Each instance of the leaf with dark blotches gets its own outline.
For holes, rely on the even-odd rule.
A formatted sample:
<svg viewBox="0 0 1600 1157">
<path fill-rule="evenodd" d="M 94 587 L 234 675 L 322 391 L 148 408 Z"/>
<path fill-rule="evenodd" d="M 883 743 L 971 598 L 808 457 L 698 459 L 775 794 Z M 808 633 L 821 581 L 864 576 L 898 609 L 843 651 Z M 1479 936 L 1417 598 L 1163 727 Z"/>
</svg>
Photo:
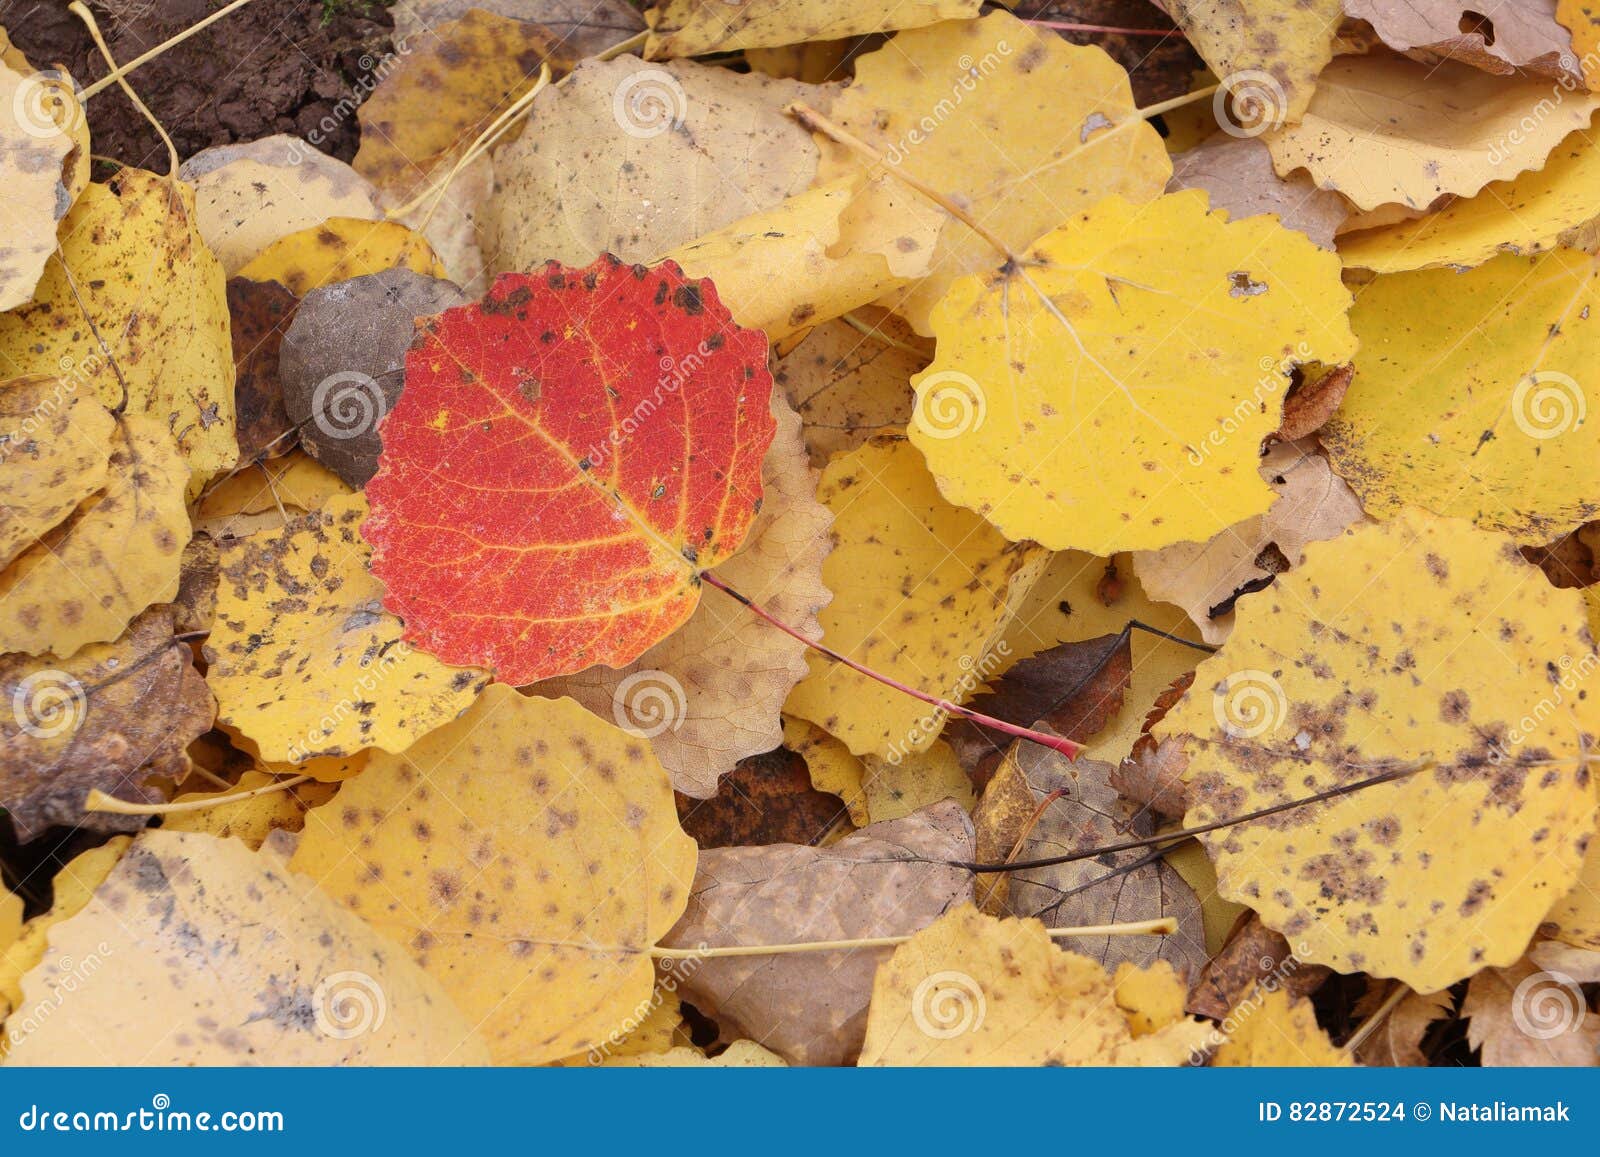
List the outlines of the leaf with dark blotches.
<svg viewBox="0 0 1600 1157">
<path fill-rule="evenodd" d="M 279 283 L 232 278 L 227 284 L 235 374 L 237 434 L 242 462 L 283 455 L 293 448 L 294 441 L 284 435 L 293 427 L 284 407 L 282 388 L 279 377 L 279 347 L 297 306 L 297 298 Z"/>
<path fill-rule="evenodd" d="M 266 1062 L 291 1066 L 483 1064 L 489 1056 L 473 1024 L 401 948 L 286 867 L 280 854 L 252 851 L 241 841 L 183 832 L 151 831 L 139 835 L 82 909 L 51 927 L 48 956 L 22 978 L 22 1009 L 53 1009 L 32 1031 L 12 1033 L 9 1066 L 57 1066 L 92 1057 L 103 1064 L 237 1065 Z M 106 973 L 83 982 L 94 961 L 106 964 Z"/>
<path fill-rule="evenodd" d="M 404 392 L 383 426 L 384 454 L 368 489 L 373 511 L 362 532 L 373 547 L 372 571 L 387 586 L 385 605 L 406 621 L 406 639 L 450 663 L 486 665 L 517 686 L 602 663 L 622 667 L 685 622 L 699 601 L 701 572 L 740 548 L 761 505 L 761 467 L 774 433 L 765 335 L 735 325 L 710 282 L 687 279 L 674 263 L 628 267 L 606 255 L 584 270 L 548 265 L 537 275 L 503 274 L 483 300 L 432 318 L 407 355 Z"/>
<path fill-rule="evenodd" d="M 969 860 L 973 849 L 971 821 L 956 803 L 945 801 L 899 819 L 871 825 L 824 849 L 785 844 L 703 851 L 687 911 L 661 943 L 681 947 L 820 941 L 907 934 L 923 928 L 948 909 L 971 900 L 973 875 L 945 862 Z M 848 951 L 707 958 L 679 978 L 684 997 L 728 1030 L 759 1040 L 794 1064 L 831 1065 L 851 1063 L 861 1048 L 874 973 L 889 951 L 881 948 Z"/>
<path fill-rule="evenodd" d="M 172 611 L 157 606 L 141 614 L 117 641 L 87 646 L 65 661 L 14 654 L 0 658 L 0 700 L 14 708 L 0 716 L 0 804 L 9 812 L 19 840 L 31 840 L 52 825 L 77 826 L 99 831 L 132 831 L 146 824 L 146 818 L 83 811 L 86 793 L 93 788 L 132 802 L 157 802 L 161 796 L 143 785 L 154 776 L 180 778 L 187 773 L 186 745 L 211 727 L 214 704 L 202 678 L 192 667 L 190 648 L 174 640 Z"/>
<path fill-rule="evenodd" d="M 716 795 L 704 800 L 681 794 L 676 795 L 681 825 L 702 849 L 786 843 L 815 846 L 848 819 L 846 808 L 837 796 L 813 788 L 804 758 L 781 747 L 769 753 L 747 757 L 719 781 Z"/>
<path fill-rule="evenodd" d="M 398 400 L 403 386 L 406 351 L 414 339 L 416 319 L 432 316 L 467 301 L 453 283 L 398 268 L 343 280 L 308 292 L 283 338 L 279 359 L 284 405 L 306 451 L 353 487 L 361 487 L 375 474 L 381 449 L 378 425 Z"/>
</svg>

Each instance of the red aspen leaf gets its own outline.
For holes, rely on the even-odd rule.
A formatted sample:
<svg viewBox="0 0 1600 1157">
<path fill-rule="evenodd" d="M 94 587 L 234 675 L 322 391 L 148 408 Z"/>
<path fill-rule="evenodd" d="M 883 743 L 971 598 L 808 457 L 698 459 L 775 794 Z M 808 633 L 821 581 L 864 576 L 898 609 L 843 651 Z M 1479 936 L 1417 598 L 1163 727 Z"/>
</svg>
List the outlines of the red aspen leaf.
<svg viewBox="0 0 1600 1157">
<path fill-rule="evenodd" d="M 762 460 L 775 431 L 764 334 L 736 326 L 710 282 L 688 279 L 672 261 L 647 269 L 605 255 L 583 270 L 549 263 L 540 274 L 502 274 L 484 299 L 430 318 L 407 356 L 404 392 L 383 424 L 380 469 L 366 489 L 373 511 L 362 532 L 374 548 L 372 570 L 387 586 L 386 606 L 407 621 L 406 639 L 448 662 L 494 667 L 502 681 L 522 685 L 601 663 L 622 667 L 685 622 L 699 600 L 699 574 L 738 550 L 760 505 Z"/>
</svg>

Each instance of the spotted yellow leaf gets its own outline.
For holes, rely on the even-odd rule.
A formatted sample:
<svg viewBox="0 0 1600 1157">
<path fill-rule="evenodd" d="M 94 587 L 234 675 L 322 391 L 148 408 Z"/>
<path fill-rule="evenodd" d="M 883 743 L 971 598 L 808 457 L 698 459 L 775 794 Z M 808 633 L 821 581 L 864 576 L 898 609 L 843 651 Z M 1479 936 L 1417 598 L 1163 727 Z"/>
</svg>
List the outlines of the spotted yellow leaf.
<svg viewBox="0 0 1600 1157">
<path fill-rule="evenodd" d="M 241 1065 L 268 1061 L 284 1065 L 411 1065 L 484 1064 L 488 1055 L 472 1024 L 404 953 L 283 865 L 281 857 L 251 851 L 240 841 L 156 829 L 139 835 L 80 910 L 50 928 L 50 953 L 21 980 L 22 1003 L 7 1024 L 7 1067 L 73 1065 Z"/>
<path fill-rule="evenodd" d="M 1491 183 L 1475 196 L 1454 200 L 1438 212 L 1340 236 L 1338 247 L 1346 265 L 1388 273 L 1443 266 L 1459 268 L 1480 265 L 1501 252 L 1528 255 L 1550 249 L 1567 238 L 1576 239 L 1582 227 L 1600 215 L 1595 189 L 1600 188 L 1600 151 L 1586 129 L 1572 133 L 1553 150 L 1542 168 Z"/>
<path fill-rule="evenodd" d="M 1277 428 L 1289 373 L 1296 364 L 1315 359 L 1338 365 L 1355 352 L 1338 258 L 1267 216 L 1229 222 L 1223 213 L 1207 212 L 1205 193 L 1186 190 L 1142 207 L 1113 196 L 1046 236 L 1017 265 L 957 281 L 933 315 L 938 348 L 933 363 L 913 381 L 918 395 L 909 431 L 949 501 L 976 510 L 1010 538 L 1103 555 L 1205 538 L 1268 508 L 1274 493 L 1256 471 L 1261 440 Z"/>
<path fill-rule="evenodd" d="M 1138 1036 L 1115 998 L 1118 986 L 1097 961 L 1056 946 L 1039 920 L 996 919 L 966 904 L 949 912 L 898 947 L 876 974 L 860 1065 L 908 1066 L 1047 1065 L 1186 1065 L 1209 1033 L 1209 1026 L 1184 1018 Z M 1148 1014 L 1134 1013 L 1141 1030 L 1149 1029 Z M 1127 993 L 1127 977 L 1119 985 Z"/>
<path fill-rule="evenodd" d="M 405 268 L 422 275 L 443 279 L 447 272 L 423 236 L 396 222 L 336 217 L 275 240 L 239 270 L 239 276 L 256 281 L 278 281 L 300 298 L 315 288 L 392 268 Z"/>
<path fill-rule="evenodd" d="M 1600 100 L 1583 92 L 1565 93 L 1545 78 L 1496 76 L 1450 60 L 1425 64 L 1395 56 L 1375 54 L 1338 56 L 1322 73 L 1304 119 L 1263 135 L 1280 176 L 1304 167 L 1319 187 L 1340 192 L 1363 211 L 1393 204 L 1426 210 L 1444 195 L 1472 196 L 1489 184 L 1543 166 L 1548 155 L 1569 133 L 1586 127 Z"/>
<path fill-rule="evenodd" d="M 249 737 L 263 761 L 300 763 L 318 757 L 347 756 L 370 746 L 397 753 L 464 711 L 490 679 L 485 670 L 447 665 L 402 641 L 403 624 L 381 606 L 382 586 L 369 572 L 370 548 L 357 531 L 369 510 L 360 494 L 330 499 L 319 511 L 297 517 L 282 527 L 219 542 L 220 573 L 215 622 L 206 646 L 209 684 L 219 700 L 218 722 Z"/>
<path fill-rule="evenodd" d="M 1600 344 L 1600 259 L 1559 248 L 1534 258 L 1502 256 L 1468 272 L 1441 269 L 1382 276 L 1361 289 L 1350 319 L 1363 344 L 1349 392 L 1321 436 L 1336 469 L 1356 491 L 1368 513 L 1382 519 L 1408 503 L 1506 532 L 1527 545 L 1547 543 L 1600 513 L 1600 423 L 1588 410 L 1600 402 L 1594 380 Z"/>
<path fill-rule="evenodd" d="M 1071 45 L 1050 30 L 1034 28 L 1001 10 L 975 20 L 953 20 L 901 33 L 889 44 L 856 60 L 855 78 L 830 110 L 834 121 L 884 155 L 894 168 L 952 198 L 1018 253 L 1063 221 L 1107 195 L 1121 195 L 1138 204 L 1158 197 L 1171 174 L 1171 165 L 1156 130 L 1137 114 L 1127 74 L 1101 48 Z M 894 307 L 921 332 L 928 333 L 932 308 L 960 276 L 996 268 L 1006 256 L 963 223 L 950 219 L 939 235 L 930 270 Z M 828 140 L 818 176 L 824 181 L 861 169 L 858 154 Z"/>
<path fill-rule="evenodd" d="M 530 698 L 496 683 L 461 718 L 418 741 L 403 757 L 378 753 L 331 803 L 310 812 L 292 868 L 312 875 L 326 891 L 388 937 L 403 944 L 485 1034 L 497 1063 L 542 1063 L 581 1053 L 628 1029 L 637 1010 L 649 1003 L 655 974 L 648 951 L 684 911 L 695 869 L 696 846 L 679 828 L 670 782 L 645 741 L 602 721 L 572 700 Z"/>
<path fill-rule="evenodd" d="M 1317 1023 L 1313 1008 L 1307 1000 L 1293 998 L 1279 987 L 1270 991 L 1254 991 L 1225 1019 L 1219 1031 L 1223 1040 L 1212 1059 L 1214 1067 L 1350 1067 L 1354 1062 L 1346 1053 L 1335 1047 Z"/>
<path fill-rule="evenodd" d="M 115 419 L 96 399 L 75 393 L 57 378 L 35 377 L 0 384 L 0 427 L 8 432 L 0 442 L 0 483 L 5 497 L 0 506 L 0 567 L 9 564 L 19 553 L 57 525 L 82 502 L 102 486 L 108 473 L 111 447 L 115 437 Z"/>
<path fill-rule="evenodd" d="M 885 435 L 834 459 L 822 477 L 817 497 L 834 512 L 835 548 L 823 565 L 823 585 L 850 593 L 822 611 L 823 643 L 846 656 L 929 693 L 959 702 L 974 695 L 983 681 L 976 673 L 1048 556 L 1035 546 L 1009 542 L 980 518 L 943 500 L 915 448 L 901 438 Z M 809 674 L 791 693 L 784 710 L 819 725 L 860 755 L 899 757 L 929 748 L 945 722 L 935 708 L 812 653 Z"/>
<path fill-rule="evenodd" d="M 1255 908 L 1267 925 L 1289 937 L 1302 961 L 1400 979 L 1422 993 L 1439 990 L 1487 966 L 1506 966 L 1521 956 L 1553 899 L 1573 887 L 1594 828 L 1595 798 L 1584 756 L 1600 737 L 1600 698 L 1564 691 L 1550 673 L 1597 663 L 1578 592 L 1553 588 L 1505 536 L 1411 509 L 1307 547 L 1303 563 L 1262 592 L 1239 600 L 1235 631 L 1220 652 L 1200 665 L 1192 687 L 1152 733 L 1179 740 L 1188 758 L 1189 826 L 1210 824 L 1394 770 L 1412 774 L 1257 821 L 1240 822 L 1201 837 L 1216 864 L 1221 894 Z"/>
<path fill-rule="evenodd" d="M 108 184 L 89 184 L 61 225 L 59 253 L 47 264 L 32 303 L 0 315 L 0 365 L 7 376 L 48 375 L 99 399 L 114 411 L 150 417 L 174 440 L 198 482 L 222 471 L 236 461 L 234 371 L 224 270 L 199 236 L 193 191 L 184 183 L 138 169 L 123 169 Z"/>
<path fill-rule="evenodd" d="M 164 424 L 142 414 L 118 418 L 109 450 L 109 466 L 103 484 L 79 504 L 69 517 L 23 549 L 0 574 L 0 652 L 50 653 L 66 658 L 85 645 L 116 640 L 133 617 L 152 603 L 171 601 L 178 592 L 183 551 L 191 533 L 184 497 L 190 474 Z"/>
</svg>

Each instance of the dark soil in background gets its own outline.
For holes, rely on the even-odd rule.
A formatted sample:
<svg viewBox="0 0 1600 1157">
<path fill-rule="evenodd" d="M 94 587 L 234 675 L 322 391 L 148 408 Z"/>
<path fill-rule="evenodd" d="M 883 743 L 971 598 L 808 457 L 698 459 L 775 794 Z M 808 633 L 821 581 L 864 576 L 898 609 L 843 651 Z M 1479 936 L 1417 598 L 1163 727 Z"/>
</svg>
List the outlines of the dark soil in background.
<svg viewBox="0 0 1600 1157">
<path fill-rule="evenodd" d="M 127 76 L 130 84 L 170 133 L 183 159 L 209 146 L 248 141 L 280 132 L 304 137 L 325 118 L 339 123 L 322 137 L 323 150 L 348 161 L 355 154 L 360 134 L 352 103 L 363 100 L 378 63 L 390 49 L 391 18 L 380 0 L 256 0 Z M 37 69 L 62 65 L 84 86 L 109 72 L 81 21 L 66 9 L 69 0 L 0 0 L 0 24 Z M 228 0 L 88 0 L 116 60 L 125 63 L 224 6 Z M 141 167 L 165 172 L 166 152 L 154 129 L 115 85 L 87 102 L 93 154 Z"/>
</svg>

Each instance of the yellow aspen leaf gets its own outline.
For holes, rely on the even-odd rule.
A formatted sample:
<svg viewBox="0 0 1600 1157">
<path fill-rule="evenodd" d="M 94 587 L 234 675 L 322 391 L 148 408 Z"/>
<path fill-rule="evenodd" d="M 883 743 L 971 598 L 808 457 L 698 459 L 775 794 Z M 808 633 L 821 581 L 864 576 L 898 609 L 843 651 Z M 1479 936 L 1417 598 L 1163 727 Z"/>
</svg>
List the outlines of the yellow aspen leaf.
<svg viewBox="0 0 1600 1157">
<path fill-rule="evenodd" d="M 972 671 L 992 648 L 1049 556 L 1031 544 L 1010 543 L 980 517 L 944 501 L 916 449 L 900 437 L 880 437 L 834 460 L 822 476 L 817 498 L 833 511 L 836 546 L 823 565 L 823 585 L 850 593 L 821 612 L 824 645 L 918 689 L 959 702 L 972 696 L 984 681 Z M 936 709 L 812 652 L 809 674 L 791 693 L 784 710 L 821 726 L 856 753 L 898 758 L 930 747 L 945 722 Z"/>
<path fill-rule="evenodd" d="M 862 759 L 852 753 L 846 745 L 812 722 L 792 715 L 784 715 L 783 720 L 784 746 L 804 758 L 812 786 L 818 791 L 836 795 L 845 804 L 852 823 L 857 827 L 866 827 L 871 821 L 867 798 L 862 787 L 865 771 Z"/>
<path fill-rule="evenodd" d="M 662 0 L 644 13 L 651 33 L 644 54 L 649 58 L 685 57 L 742 49 L 782 46 L 887 32 L 976 16 L 980 0 L 895 0 L 891 3 L 841 3 L 837 0 L 746 0 L 733 6 L 722 0 Z"/>
<path fill-rule="evenodd" d="M 890 165 L 952 198 L 1018 253 L 1062 222 L 1105 196 L 1121 195 L 1138 204 L 1158 197 L 1172 172 L 1158 132 L 1137 114 L 1126 72 L 1099 48 L 1071 45 L 1049 30 L 1036 30 L 1002 10 L 975 20 L 950 21 L 898 34 L 890 44 L 857 59 L 855 78 L 832 106 L 831 119 L 882 153 Z M 929 334 L 932 309 L 960 276 L 994 269 L 1004 258 L 989 241 L 953 219 L 940 231 L 931 271 L 893 305 L 920 332 Z M 858 154 L 826 141 L 818 179 L 826 181 L 862 168 Z"/>
<path fill-rule="evenodd" d="M 710 278 L 739 325 L 763 330 L 773 343 L 869 303 L 906 281 L 894 274 L 881 254 L 841 243 L 841 216 L 862 189 L 858 178 L 849 176 L 815 187 L 671 251 L 666 257 L 676 261 L 688 276 Z"/>
<path fill-rule="evenodd" d="M 1386 274 L 1446 265 L 1458 269 L 1480 265 L 1500 253 L 1532 255 L 1562 243 L 1599 215 L 1595 192 L 1600 186 L 1600 152 L 1586 130 L 1573 132 L 1552 151 L 1543 168 L 1490 184 L 1475 196 L 1455 200 L 1435 213 L 1341 236 L 1337 247 L 1346 265 Z"/>
<path fill-rule="evenodd" d="M 1235 115 L 1248 128 L 1298 121 L 1304 114 L 1320 75 L 1334 55 L 1334 43 L 1344 16 L 1342 0 L 1307 0 L 1287 5 L 1279 0 L 1169 0 L 1163 6 L 1187 40 L 1235 100 Z"/>
<path fill-rule="evenodd" d="M 427 188 L 427 178 L 441 160 L 470 144 L 535 83 L 542 64 L 548 59 L 556 66 L 557 39 L 543 26 L 471 7 L 457 19 L 436 23 L 408 46 L 360 107 L 361 142 L 351 166 L 388 195 L 404 202 Z"/>
<path fill-rule="evenodd" d="M 1600 512 L 1600 423 L 1589 418 L 1594 367 L 1600 362 L 1600 263 L 1589 255 L 1561 248 L 1532 258 L 1502 256 L 1465 273 L 1441 269 L 1381 276 L 1361 290 L 1350 319 L 1362 342 L 1355 375 L 1340 408 L 1320 434 L 1336 471 L 1351 484 L 1369 514 L 1384 519 L 1408 503 L 1507 533 L 1526 545 L 1548 543 Z"/>
<path fill-rule="evenodd" d="M 1298 565 L 1307 542 L 1330 539 L 1364 517 L 1360 501 L 1310 441 L 1277 443 L 1262 457 L 1259 473 L 1279 497 L 1265 513 L 1228 527 L 1206 542 L 1182 542 L 1154 551 L 1134 552 L 1134 569 L 1143 587 L 1156 599 L 1182 606 L 1206 643 L 1218 644 L 1225 641 L 1233 623 L 1231 609 L 1212 614 L 1216 608 L 1230 608 L 1239 592 L 1256 589 L 1262 581 L 1287 566 Z"/>
<path fill-rule="evenodd" d="M 275 791 L 234 802 L 226 802 L 194 811 L 175 812 L 164 817 L 161 830 L 189 832 L 220 838 L 236 838 L 255 852 L 273 831 L 299 832 L 303 826 L 305 813 L 312 807 L 328 802 L 336 790 L 324 783 L 306 783 L 290 789 Z M 278 780 L 278 776 L 261 771 L 243 773 L 235 784 L 216 791 L 182 793 L 174 798 L 173 803 L 188 804 L 211 802 L 269 786 Z"/>
<path fill-rule="evenodd" d="M 239 271 L 238 276 L 257 281 L 277 281 L 299 297 L 328 284 L 394 268 L 405 268 L 428 277 L 443 278 L 446 271 L 424 237 L 396 222 L 337 217 L 275 240 Z"/>
<path fill-rule="evenodd" d="M 650 997 L 656 979 L 649 951 L 685 910 L 695 870 L 696 846 L 679 828 L 670 782 L 645 741 L 602 721 L 572 700 L 533 699 L 496 683 L 461 718 L 417 742 L 403 757 L 375 754 L 364 773 L 343 786 L 335 801 L 311 812 L 291 866 L 316 878 L 323 889 L 391 939 L 403 944 L 475 1023 L 482 1023 L 496 1063 L 539 1064 L 585 1052 L 621 1029 Z"/>
<path fill-rule="evenodd" d="M 1422 993 L 1439 990 L 1487 966 L 1506 966 L 1521 956 L 1554 897 L 1572 888 L 1594 829 L 1595 798 L 1583 756 L 1600 737 L 1600 701 L 1553 688 L 1550 672 L 1592 667 L 1597 661 L 1577 591 L 1556 589 L 1502 536 L 1408 508 L 1387 522 L 1365 525 L 1306 549 L 1304 561 L 1263 592 L 1240 599 L 1234 632 L 1223 649 L 1200 665 L 1192 687 L 1151 733 L 1159 740 L 1177 739 L 1188 758 L 1188 827 L 1214 823 L 1396 770 L 1415 769 L 1406 776 L 1261 820 L 1236 823 L 1201 837 L 1216 866 L 1221 894 L 1255 909 L 1267 925 L 1295 942 L 1302 961 L 1400 979 Z M 1471 936 L 1450 931 L 1470 919 Z"/>
<path fill-rule="evenodd" d="M 534 99 L 524 134 L 495 153 L 495 189 L 484 211 L 484 244 L 495 270 L 537 269 L 548 259 L 582 267 L 607 251 L 625 262 L 644 262 L 806 191 L 816 174 L 817 150 L 808 133 L 781 109 L 790 101 L 819 99 L 813 87 L 686 61 L 652 65 L 627 55 L 612 61 L 586 60 L 559 86 L 545 89 Z"/>
<path fill-rule="evenodd" d="M 398 753 L 465 710 L 490 679 L 486 670 L 449 666 L 401 641 L 403 624 L 381 606 L 382 586 L 368 571 L 371 550 L 357 531 L 369 508 L 360 494 L 328 500 L 320 511 L 295 518 L 282 528 L 219 542 L 220 575 L 215 622 L 206 646 L 208 682 L 219 701 L 218 722 L 246 735 L 264 761 L 298 763 L 318 757 L 348 756 L 368 746 Z"/>
<path fill-rule="evenodd" d="M 852 38 L 844 38 L 745 50 L 744 57 L 752 71 L 777 78 L 793 79 L 812 84 L 820 84 L 849 75 L 847 65 L 853 49 L 860 43 Z"/>
<path fill-rule="evenodd" d="M 924 750 L 903 753 L 897 759 L 886 759 L 870 753 L 862 756 L 862 789 L 870 822 L 875 823 L 902 818 L 924 807 L 948 799 L 953 800 L 969 813 L 976 803 L 972 784 L 955 752 L 947 742 L 936 739 Z"/>
<path fill-rule="evenodd" d="M 0 574 L 0 652 L 49 653 L 65 658 L 88 644 L 108 642 L 120 636 L 134 616 L 151 604 L 171 601 L 178 592 L 183 551 L 191 532 L 184 496 L 190 474 L 164 424 L 149 416 L 127 414 L 117 420 L 106 480 L 65 520 L 26 548 Z"/>
<path fill-rule="evenodd" d="M 1334 1044 L 1318 1025 L 1310 1001 L 1291 998 L 1289 993 L 1280 988 L 1269 991 L 1256 991 L 1230 1013 L 1219 1030 L 1224 1039 L 1212 1059 L 1213 1067 L 1351 1067 L 1355 1062 Z"/>
<path fill-rule="evenodd" d="M 719 779 L 746 757 L 769 751 L 783 742 L 779 711 L 792 688 L 807 673 L 806 645 L 760 620 L 732 599 L 716 595 L 701 599 L 686 624 L 622 668 L 597 665 L 581 672 L 532 685 L 530 692 L 554 698 L 569 695 L 601 717 L 646 738 L 679 792 L 701 799 L 716 795 Z M 763 464 L 763 502 L 741 550 L 712 572 L 786 624 L 811 637 L 819 633 L 817 614 L 833 597 L 820 578 L 830 543 L 831 512 L 815 499 L 816 477 L 808 465 L 800 437 L 800 419 L 776 393 L 771 406 L 778 428 Z"/>
<path fill-rule="evenodd" d="M 196 154 L 183 163 L 179 175 L 195 187 L 197 230 L 231 277 L 275 241 L 333 218 L 379 221 L 384 217 L 374 187 L 350 166 L 295 137 L 281 134 L 254 141 L 211 147 Z"/>
<path fill-rule="evenodd" d="M 298 447 L 283 457 L 262 461 L 242 469 L 209 488 L 194 509 L 194 527 L 215 539 L 242 537 L 263 528 L 280 528 L 296 515 L 320 510 L 329 500 L 354 493 L 350 486 Z"/>
<path fill-rule="evenodd" d="M 1340 365 L 1355 353 L 1338 259 L 1270 216 L 1231 221 L 1207 210 L 1205 193 L 1190 190 L 1141 206 L 1112 196 L 1048 235 L 1015 266 L 958 281 L 933 314 L 938 349 L 933 363 L 913 381 L 918 396 L 909 431 L 948 500 L 978 512 L 1010 538 L 1103 555 L 1205 538 L 1267 509 L 1275 494 L 1257 472 L 1260 442 L 1278 426 L 1291 368 L 1312 359 Z"/>
<path fill-rule="evenodd" d="M 1548 79 L 1498 77 L 1452 61 L 1423 64 L 1398 57 L 1377 54 L 1340 56 L 1324 70 L 1303 120 L 1263 135 L 1280 176 L 1304 167 L 1319 187 L 1340 192 L 1363 211 L 1394 203 L 1425 210 L 1443 195 L 1472 196 L 1489 184 L 1544 165 L 1546 158 L 1569 133 L 1586 127 L 1600 99 L 1584 94 L 1554 94 Z"/>
<path fill-rule="evenodd" d="M 0 960 L 4 960 L 4 956 L 21 936 L 23 925 L 24 904 L 22 898 L 19 894 L 6 890 L 0 890 Z"/>
<path fill-rule="evenodd" d="M 72 134 L 56 121 L 49 106 L 59 101 L 72 102 L 69 87 L 50 83 L 46 76 L 14 70 L 0 63 L 0 180 L 6 191 L 0 202 L 0 233 L 7 241 L 0 255 L 0 311 L 13 309 L 30 301 L 56 244 L 56 226 L 71 206 L 73 190 L 68 189 L 65 166 L 77 145 Z"/>
<path fill-rule="evenodd" d="M 1576 886 L 1552 906 L 1540 930 L 1547 935 L 1575 947 L 1600 951 L 1600 838 L 1590 842 Z M 1569 667 L 1557 674 L 1555 687 L 1563 694 L 1569 696 L 1578 692 L 1579 686 L 1598 668 L 1592 667 Z M 1596 605 L 1591 598 L 1600 590 L 1592 586 L 1583 591 L 1592 608 Z M 1596 780 L 1596 792 L 1600 795 L 1600 780 Z M 1594 634 L 1593 615 L 1591 610 L 1591 634 Z"/>
<path fill-rule="evenodd" d="M 59 254 L 48 263 L 32 303 L 0 315 L 0 362 L 8 376 L 45 375 L 61 378 L 98 397 L 113 411 L 150 417 L 173 440 L 199 483 L 231 466 L 236 461 L 234 373 L 224 270 L 198 234 L 193 192 L 186 184 L 137 169 L 123 169 L 107 184 L 89 184 L 61 225 Z"/>
<path fill-rule="evenodd" d="M 670 976 L 656 986 L 651 995 L 648 1009 L 641 1018 L 634 1019 L 586 1053 L 566 1058 L 552 1065 L 571 1068 L 613 1063 L 632 1064 L 632 1058 L 661 1056 L 673 1051 L 675 1046 L 686 1047 L 688 1039 L 680 1000 L 666 989 L 670 983 L 676 991 L 676 982 Z"/>
<path fill-rule="evenodd" d="M 78 394 L 70 384 L 54 378 L 33 377 L 0 384 L 0 427 L 8 433 L 0 443 L 0 487 L 6 497 L 0 507 L 0 566 L 8 565 L 17 555 L 63 521 L 79 504 L 103 486 L 109 470 L 109 458 L 115 435 L 115 419 L 96 399 Z"/>
<path fill-rule="evenodd" d="M 83 910 L 95 891 L 108 876 L 132 841 L 131 836 L 115 836 L 102 845 L 80 854 L 65 864 L 54 878 L 51 908 L 23 924 L 15 939 L 8 945 L 0 947 L 0 1022 L 7 1022 L 8 1014 L 20 1006 L 23 998 L 21 983 L 23 976 L 44 960 L 48 947 L 48 933 L 56 925 Z M 0 1054 L 4 1053 L 5 1037 L 0 1035 Z"/>
<path fill-rule="evenodd" d="M 484 1064 L 488 1055 L 472 1024 L 403 952 L 269 854 L 252 852 L 242 842 L 156 829 L 137 838 L 79 911 L 50 928 L 51 955 L 21 979 L 21 1004 L 7 1023 L 8 1067 L 56 1066 L 91 1059 L 107 1065 L 238 1065 L 270 1060 L 281 1065 L 407 1065 Z M 53 1004 L 47 1015 L 30 1020 L 26 1010 Z M 83 983 L 89 969 L 107 972 Z"/>
<path fill-rule="evenodd" d="M 1589 90 L 1600 90 L 1600 6 L 1590 0 L 1556 0 L 1556 20 L 1572 33 L 1572 48 L 1579 61 Z"/>
<path fill-rule="evenodd" d="M 861 1066 L 1023 1066 L 1184 1065 L 1210 1032 L 1209 1027 L 1186 1017 L 1135 1038 L 1127 1016 L 1116 1002 L 1114 981 L 1096 961 L 1056 946 L 1039 920 L 996 919 L 966 904 L 955 908 L 899 946 L 875 976 Z"/>
<path fill-rule="evenodd" d="M 1113 974 L 1114 999 L 1126 1018 L 1133 1037 L 1147 1036 L 1184 1019 L 1188 985 L 1170 961 L 1158 959 L 1143 968 L 1129 960 L 1118 964 Z"/>
</svg>

